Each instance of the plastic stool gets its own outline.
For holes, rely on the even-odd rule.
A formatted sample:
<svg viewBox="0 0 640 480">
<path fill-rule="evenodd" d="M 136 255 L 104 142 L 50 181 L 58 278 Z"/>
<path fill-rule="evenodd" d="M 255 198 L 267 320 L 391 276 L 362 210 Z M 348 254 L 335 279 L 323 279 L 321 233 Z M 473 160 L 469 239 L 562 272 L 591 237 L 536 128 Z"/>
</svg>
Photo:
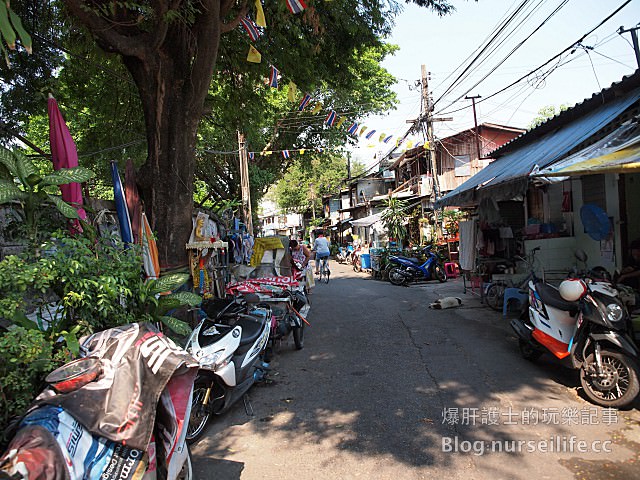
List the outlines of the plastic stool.
<svg viewBox="0 0 640 480">
<path fill-rule="evenodd" d="M 504 292 L 503 309 L 503 316 L 506 317 L 510 300 L 517 300 L 518 304 L 518 308 L 521 309 L 528 300 L 528 292 L 517 288 L 506 288 Z"/>
<path fill-rule="evenodd" d="M 447 277 L 452 278 L 457 278 L 459 272 L 458 268 L 457 263 L 453 262 L 447 262 L 445 263 L 444 264 L 444 269 L 447 276 Z"/>
</svg>

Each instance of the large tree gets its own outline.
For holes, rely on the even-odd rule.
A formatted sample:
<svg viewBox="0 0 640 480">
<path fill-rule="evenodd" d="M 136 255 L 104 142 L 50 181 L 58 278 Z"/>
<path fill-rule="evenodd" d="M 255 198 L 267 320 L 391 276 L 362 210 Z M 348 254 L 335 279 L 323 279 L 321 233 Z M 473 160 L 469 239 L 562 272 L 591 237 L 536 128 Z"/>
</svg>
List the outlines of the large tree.
<svg viewBox="0 0 640 480">
<path fill-rule="evenodd" d="M 211 105 L 206 102 L 208 94 L 217 92 L 217 82 L 229 80 L 243 81 L 244 77 L 231 69 L 217 73 L 216 82 L 212 82 L 223 33 L 232 31 L 249 9 L 247 1 L 219 0 L 148 0 L 133 2 L 118 2 L 110 0 L 64 0 L 64 4 L 79 23 L 87 29 L 102 49 L 120 56 L 137 89 L 144 118 L 147 158 L 140 171 L 139 180 L 145 202 L 159 239 L 161 261 L 164 266 L 186 265 L 184 245 L 190 231 L 193 202 L 193 184 L 196 167 L 196 142 L 200 121 L 210 113 Z M 389 34 L 398 4 L 383 2 L 356 2 L 344 0 L 317 3 L 298 16 L 290 15 L 283 0 L 264 5 L 270 22 L 261 47 L 264 52 L 276 58 L 282 71 L 296 71 L 296 84 L 330 100 L 333 89 L 354 84 L 355 74 L 350 68 L 356 56 L 383 45 L 381 39 Z M 445 0 L 414 0 L 419 4 L 445 14 L 451 7 Z M 231 45 L 222 52 L 224 57 L 239 59 L 246 54 L 247 47 L 247 43 Z"/>
</svg>

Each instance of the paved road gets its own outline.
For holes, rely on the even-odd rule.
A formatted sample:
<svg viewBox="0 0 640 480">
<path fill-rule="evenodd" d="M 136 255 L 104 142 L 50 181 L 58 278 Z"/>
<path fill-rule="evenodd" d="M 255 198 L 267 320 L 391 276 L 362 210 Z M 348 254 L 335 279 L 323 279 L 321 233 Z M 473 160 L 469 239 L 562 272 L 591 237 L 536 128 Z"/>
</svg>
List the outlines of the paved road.
<svg viewBox="0 0 640 480">
<path fill-rule="evenodd" d="M 193 449 L 196 479 L 250 480 L 265 479 L 289 480 L 324 479 L 424 479 L 445 477 L 449 479 L 563 479 L 640 478 L 640 413 L 637 408 L 621 413 L 593 406 L 580 396 L 578 375 L 545 357 L 533 364 L 522 359 L 507 320 L 480 304 L 477 297 L 463 293 L 461 280 L 399 288 L 334 263 L 331 283 L 316 286 L 312 297 L 311 326 L 306 332 L 305 349 L 295 352 L 292 343 L 283 346 L 273 363 L 273 384 L 255 387 L 250 394 L 254 415 L 249 417 L 241 403 L 221 418 L 214 419 L 204 437 Z M 430 311 L 428 304 L 438 298 L 453 295 L 463 298 L 462 308 Z"/>
</svg>

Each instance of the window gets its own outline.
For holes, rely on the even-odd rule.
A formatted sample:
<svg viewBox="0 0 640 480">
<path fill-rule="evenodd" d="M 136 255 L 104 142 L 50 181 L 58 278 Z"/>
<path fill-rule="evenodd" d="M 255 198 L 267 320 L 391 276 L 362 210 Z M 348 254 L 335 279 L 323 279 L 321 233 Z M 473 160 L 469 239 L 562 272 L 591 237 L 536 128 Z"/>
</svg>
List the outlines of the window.
<svg viewBox="0 0 640 480">
<path fill-rule="evenodd" d="M 470 155 L 454 155 L 455 175 L 456 177 L 465 176 L 471 176 Z"/>
</svg>

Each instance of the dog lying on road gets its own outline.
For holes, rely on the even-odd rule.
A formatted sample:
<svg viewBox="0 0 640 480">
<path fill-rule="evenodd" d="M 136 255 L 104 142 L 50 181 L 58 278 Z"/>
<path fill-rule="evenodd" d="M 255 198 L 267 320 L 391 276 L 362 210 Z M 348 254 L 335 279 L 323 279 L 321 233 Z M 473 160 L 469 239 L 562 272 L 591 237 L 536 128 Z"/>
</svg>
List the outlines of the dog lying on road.
<svg viewBox="0 0 640 480">
<path fill-rule="evenodd" d="M 456 308 L 462 304 L 462 300 L 457 297 L 445 297 L 435 301 L 434 303 L 431 303 L 429 307 L 435 309 L 441 309 Z"/>
</svg>

